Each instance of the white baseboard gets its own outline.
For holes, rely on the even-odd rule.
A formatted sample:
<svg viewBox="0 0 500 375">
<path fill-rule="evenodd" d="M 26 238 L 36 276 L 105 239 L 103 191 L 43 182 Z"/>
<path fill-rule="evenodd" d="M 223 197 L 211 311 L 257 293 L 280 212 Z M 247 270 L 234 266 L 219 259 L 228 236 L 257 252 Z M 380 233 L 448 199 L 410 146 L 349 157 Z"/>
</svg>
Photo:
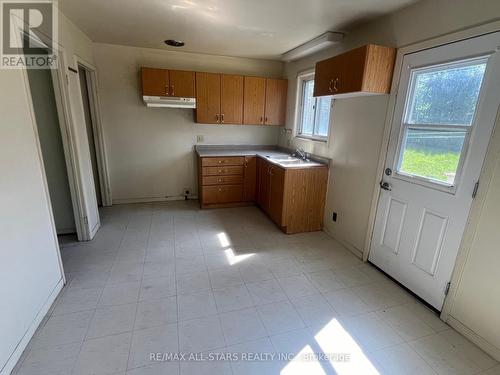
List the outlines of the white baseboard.
<svg viewBox="0 0 500 375">
<path fill-rule="evenodd" d="M 447 325 L 448 324 L 457 331 L 484 351 L 496 360 L 500 362 L 500 349 L 490 343 L 469 328 L 456 319 L 449 315 L 446 321 Z"/>
<path fill-rule="evenodd" d="M 112 204 L 122 204 L 145 203 L 163 202 L 172 201 L 178 201 L 185 200 L 185 196 L 173 196 L 169 197 L 157 197 L 135 198 L 129 198 L 117 199 L 113 199 Z M 193 200 L 198 199 L 198 196 L 188 196 L 188 200 Z"/>
<path fill-rule="evenodd" d="M 9 375 L 15 367 L 17 363 L 40 324 L 43 320 L 50 309 L 53 303 L 64 285 L 64 280 L 61 278 L 47 299 L 43 306 L 37 314 L 28 328 L 24 335 L 20 340 L 15 349 L 1 370 L 0 375 Z"/>
</svg>

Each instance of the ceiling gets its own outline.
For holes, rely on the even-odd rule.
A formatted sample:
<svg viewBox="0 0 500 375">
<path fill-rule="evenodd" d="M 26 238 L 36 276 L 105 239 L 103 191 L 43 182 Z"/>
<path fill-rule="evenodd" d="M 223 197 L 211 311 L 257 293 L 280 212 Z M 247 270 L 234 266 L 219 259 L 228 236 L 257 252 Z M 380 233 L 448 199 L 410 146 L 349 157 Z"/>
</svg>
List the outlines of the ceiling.
<svg viewBox="0 0 500 375">
<path fill-rule="evenodd" d="M 187 44 L 178 50 L 219 55 L 274 59 L 279 59 L 281 54 L 327 31 L 345 31 L 362 22 L 393 11 L 415 2 L 417 0 L 84 0 L 59 0 L 60 9 L 95 42 L 167 49 L 174 49 L 163 44 L 164 39 L 181 39 Z"/>
</svg>

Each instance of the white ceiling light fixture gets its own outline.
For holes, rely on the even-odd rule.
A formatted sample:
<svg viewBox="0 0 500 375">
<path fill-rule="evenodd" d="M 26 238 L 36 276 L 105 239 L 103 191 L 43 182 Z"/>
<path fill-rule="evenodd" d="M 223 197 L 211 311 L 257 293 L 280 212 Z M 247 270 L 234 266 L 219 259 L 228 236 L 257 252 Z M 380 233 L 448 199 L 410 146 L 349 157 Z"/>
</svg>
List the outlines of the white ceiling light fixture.
<svg viewBox="0 0 500 375">
<path fill-rule="evenodd" d="M 328 31 L 321 35 L 283 54 L 282 55 L 282 61 L 293 61 L 311 54 L 332 46 L 340 42 L 343 38 L 344 34 L 337 32 L 332 32 Z"/>
</svg>

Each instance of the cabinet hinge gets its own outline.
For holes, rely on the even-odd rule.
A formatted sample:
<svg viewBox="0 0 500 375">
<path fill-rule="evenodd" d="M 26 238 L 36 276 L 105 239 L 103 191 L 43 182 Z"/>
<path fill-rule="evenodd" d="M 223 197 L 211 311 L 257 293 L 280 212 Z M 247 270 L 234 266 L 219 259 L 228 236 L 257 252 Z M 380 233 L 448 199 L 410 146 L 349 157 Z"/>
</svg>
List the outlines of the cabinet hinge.
<svg viewBox="0 0 500 375">
<path fill-rule="evenodd" d="M 451 283 L 452 282 L 448 282 L 446 285 L 444 293 L 446 295 L 448 295 L 450 289 Z"/>
<path fill-rule="evenodd" d="M 85 225 L 88 225 L 88 217 L 86 216 L 84 216 L 83 219 Z"/>
<path fill-rule="evenodd" d="M 477 181 L 474 186 L 474 187 L 472 195 L 473 200 L 476 196 L 478 191 L 479 185 L 479 181 Z"/>
</svg>

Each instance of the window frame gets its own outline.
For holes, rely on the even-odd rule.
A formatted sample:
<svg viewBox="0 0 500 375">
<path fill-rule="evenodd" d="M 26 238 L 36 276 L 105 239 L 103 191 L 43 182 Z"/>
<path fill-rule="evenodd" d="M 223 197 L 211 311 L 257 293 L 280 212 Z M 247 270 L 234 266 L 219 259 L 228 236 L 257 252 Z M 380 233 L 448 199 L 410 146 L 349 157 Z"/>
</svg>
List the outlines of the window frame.
<svg viewBox="0 0 500 375">
<path fill-rule="evenodd" d="M 481 99 L 484 82 L 484 76 L 483 76 L 474 114 L 470 125 L 423 124 L 415 124 L 409 123 L 411 102 L 414 95 L 414 74 L 426 70 L 437 70 L 441 67 L 452 65 L 467 65 L 479 62 L 483 60 L 487 63 L 489 55 L 476 57 L 438 63 L 429 65 L 408 67 L 412 70 L 409 78 L 404 107 L 401 120 L 400 131 L 396 152 L 393 164 L 394 177 L 409 182 L 415 183 L 432 188 L 454 194 L 459 186 L 465 161 L 468 155 L 471 134 L 476 124 L 476 120 L 478 109 L 477 105 Z M 422 130 L 451 131 L 465 131 L 465 136 L 453 184 L 427 177 L 406 173 L 400 170 L 403 159 L 403 155 L 405 148 L 404 142 L 409 129 Z"/>
<path fill-rule="evenodd" d="M 315 70 L 309 70 L 298 74 L 297 78 L 296 115 L 294 131 L 294 136 L 301 139 L 306 140 L 324 143 L 328 143 L 330 138 L 331 130 L 331 113 L 333 105 L 333 98 L 329 97 L 331 99 L 327 135 L 325 136 L 314 134 L 314 130 L 312 135 L 302 133 L 302 121 L 303 109 L 304 95 L 305 83 L 309 81 L 314 80 L 315 74 Z M 314 112 L 314 128 L 316 127 L 316 116 L 317 102 L 322 97 L 315 97 L 316 102 Z"/>
</svg>

